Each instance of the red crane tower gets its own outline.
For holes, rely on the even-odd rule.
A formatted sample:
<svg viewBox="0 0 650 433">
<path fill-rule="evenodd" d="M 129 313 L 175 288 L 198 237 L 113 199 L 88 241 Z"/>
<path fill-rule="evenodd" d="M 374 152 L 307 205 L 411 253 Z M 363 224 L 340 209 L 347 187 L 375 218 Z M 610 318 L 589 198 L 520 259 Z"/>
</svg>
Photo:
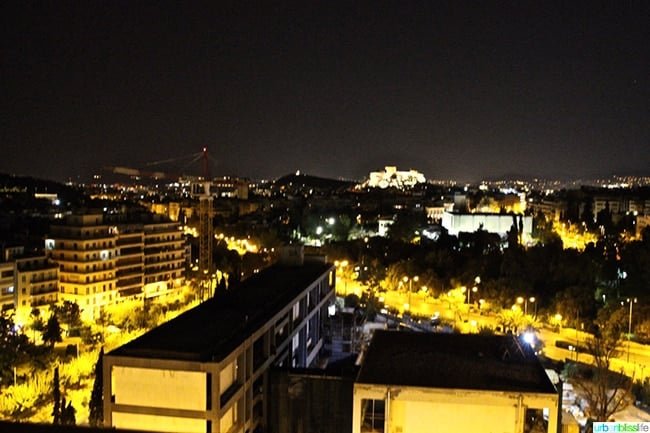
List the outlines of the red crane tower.
<svg viewBox="0 0 650 433">
<path fill-rule="evenodd" d="M 213 276 L 214 272 L 212 260 L 212 249 L 214 237 L 213 219 L 215 214 L 213 206 L 213 197 L 210 192 L 210 181 L 208 165 L 208 155 L 207 148 L 203 148 L 203 175 L 204 179 L 203 188 L 203 192 L 199 196 L 199 271 L 201 276 L 200 281 L 200 297 L 203 301 L 206 297 L 211 297 L 213 293 Z"/>
</svg>

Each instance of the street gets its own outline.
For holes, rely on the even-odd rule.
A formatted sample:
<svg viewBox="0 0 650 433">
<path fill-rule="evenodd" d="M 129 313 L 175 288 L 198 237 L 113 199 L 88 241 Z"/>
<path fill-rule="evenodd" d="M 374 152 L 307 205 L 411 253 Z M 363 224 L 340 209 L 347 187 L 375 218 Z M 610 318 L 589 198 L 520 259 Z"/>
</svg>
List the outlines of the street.
<svg viewBox="0 0 650 433">
<path fill-rule="evenodd" d="M 387 291 L 378 295 L 379 299 L 386 307 L 416 316 L 421 316 L 430 318 L 437 314 L 443 322 L 451 323 L 463 333 L 477 332 L 481 327 L 497 329 L 496 315 L 481 314 L 475 309 L 468 313 L 467 303 L 454 308 L 450 302 L 432 298 L 425 293 L 419 292 L 410 294 L 396 291 Z M 544 344 L 544 355 L 550 359 L 559 361 L 574 360 L 586 363 L 591 363 L 590 355 L 578 351 L 556 346 L 557 341 L 565 342 L 574 347 L 585 347 L 585 341 L 591 335 L 572 328 L 561 328 L 558 333 L 551 329 L 539 326 L 538 336 Z M 612 359 L 610 368 L 614 371 L 622 371 L 628 376 L 636 380 L 642 380 L 650 375 L 650 368 L 646 368 L 650 363 L 650 351 L 648 346 L 633 342 L 623 341 L 616 358 Z M 346 281 L 347 294 L 353 293 L 360 296 L 365 288 L 356 281 Z"/>
</svg>

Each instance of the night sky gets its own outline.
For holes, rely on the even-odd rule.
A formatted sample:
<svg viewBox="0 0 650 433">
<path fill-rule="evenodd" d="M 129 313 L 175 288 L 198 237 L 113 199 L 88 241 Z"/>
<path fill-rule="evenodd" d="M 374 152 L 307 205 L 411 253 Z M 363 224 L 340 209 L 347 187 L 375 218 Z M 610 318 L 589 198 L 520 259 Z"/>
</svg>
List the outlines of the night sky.
<svg viewBox="0 0 650 433">
<path fill-rule="evenodd" d="M 256 179 L 273 178 L 294 172 L 337 178 L 361 179 L 386 165 L 418 169 L 431 179 L 477 180 L 512 175 L 573 179 L 614 174 L 650 174 L 650 2 L 450 1 L 278 2 L 12 1 L 0 5 L 0 89 L 0 171 L 57 180 L 86 179 L 107 165 L 143 168 L 156 161 L 178 159 L 177 164 L 155 164 L 152 169 L 201 174 L 201 165 L 187 166 L 187 157 L 207 147 L 213 159 L 212 175 L 238 175 Z"/>
</svg>

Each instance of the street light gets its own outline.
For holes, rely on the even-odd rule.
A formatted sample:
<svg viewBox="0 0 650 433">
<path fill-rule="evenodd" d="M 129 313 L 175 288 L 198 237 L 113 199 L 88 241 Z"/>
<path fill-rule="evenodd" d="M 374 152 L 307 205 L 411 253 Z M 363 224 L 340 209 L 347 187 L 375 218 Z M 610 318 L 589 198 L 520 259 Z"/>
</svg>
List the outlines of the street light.
<svg viewBox="0 0 650 433">
<path fill-rule="evenodd" d="M 475 286 L 470 289 L 466 288 L 468 287 L 463 286 L 461 289 L 463 293 L 467 292 L 467 301 L 468 307 L 470 306 L 471 302 L 471 292 L 477 293 L 476 292 L 478 291 L 478 287 Z"/>
<path fill-rule="evenodd" d="M 537 308 L 536 299 L 535 297 L 523 298 L 525 297 L 519 296 L 517 299 L 517 303 L 522 304 L 523 302 L 524 306 L 524 315 L 527 315 L 527 308 L 528 302 L 530 302 L 534 304 L 535 310 L 534 317 L 536 317 Z"/>
<path fill-rule="evenodd" d="M 419 279 L 418 275 L 411 278 L 407 277 L 409 276 L 404 276 L 402 280 L 404 281 L 404 283 L 408 282 L 409 284 L 408 297 L 408 302 L 405 306 L 406 309 L 410 309 L 411 301 L 412 283 L 413 281 L 417 282 Z"/>
<path fill-rule="evenodd" d="M 627 337 L 628 341 L 627 356 L 627 362 L 629 362 L 630 350 L 630 341 L 632 330 L 632 322 L 633 304 L 637 302 L 637 298 L 627 298 L 626 301 L 629 305 L 629 311 L 628 332 Z"/>
</svg>

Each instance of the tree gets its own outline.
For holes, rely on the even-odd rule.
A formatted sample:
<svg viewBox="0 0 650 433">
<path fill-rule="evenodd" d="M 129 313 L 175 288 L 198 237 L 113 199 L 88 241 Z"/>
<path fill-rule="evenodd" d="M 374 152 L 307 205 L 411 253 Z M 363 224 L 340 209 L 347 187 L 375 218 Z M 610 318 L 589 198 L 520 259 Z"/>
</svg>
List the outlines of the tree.
<svg viewBox="0 0 650 433">
<path fill-rule="evenodd" d="M 520 308 L 514 309 L 504 309 L 500 311 L 497 315 L 496 319 L 498 324 L 503 327 L 504 332 L 508 331 L 516 334 L 528 324 L 527 320 Z"/>
<path fill-rule="evenodd" d="M 76 327 L 80 326 L 81 322 L 81 311 L 77 303 L 65 300 L 61 305 L 57 305 L 52 308 L 54 312 L 68 327 L 68 331 Z"/>
<path fill-rule="evenodd" d="M 36 332 L 42 333 L 45 328 L 45 325 L 41 316 L 41 311 L 37 308 L 33 308 L 30 314 L 31 322 L 30 327 L 33 332 L 33 337 L 32 341 L 36 344 Z"/>
<path fill-rule="evenodd" d="M 62 330 L 58 320 L 56 314 L 52 313 L 50 316 L 44 328 L 42 336 L 44 343 L 52 347 L 53 347 L 56 342 L 62 342 Z"/>
<path fill-rule="evenodd" d="M 622 371 L 616 373 L 610 369 L 612 359 L 620 354 L 621 338 L 620 329 L 610 329 L 605 312 L 599 316 L 596 322 L 598 326 L 597 331 L 593 337 L 586 340 L 585 345 L 586 351 L 592 358 L 592 364 L 586 367 L 582 367 L 574 363 L 568 363 L 565 367 L 564 375 L 569 378 L 574 386 L 581 391 L 588 405 L 587 415 L 596 421 L 606 421 L 610 419 L 611 415 L 627 406 L 630 402 L 633 380 L 625 376 Z"/>
<path fill-rule="evenodd" d="M 0 316 L 0 380 L 3 385 L 11 382 L 13 374 L 13 368 L 20 362 L 27 357 L 31 346 L 26 335 L 19 333 L 13 319 L 13 316 Z"/>
<path fill-rule="evenodd" d="M 103 368 L 102 363 L 104 352 L 102 347 L 96 364 L 94 374 L 95 378 L 89 404 L 89 424 L 94 427 L 99 427 L 103 425 Z"/>
<path fill-rule="evenodd" d="M 389 238 L 402 241 L 407 243 L 412 242 L 416 235 L 415 232 L 422 227 L 426 226 L 426 214 L 423 212 L 404 212 L 396 215 L 393 224 L 389 227 L 388 232 Z"/>
<path fill-rule="evenodd" d="M 63 397 L 61 408 L 61 413 L 60 420 L 62 425 L 76 425 L 76 410 L 73 406 L 71 400 L 66 406 L 66 401 Z"/>
<path fill-rule="evenodd" d="M 59 371 L 58 366 L 55 367 L 52 387 L 53 405 L 53 409 L 52 413 L 53 419 L 53 424 L 57 425 L 61 423 L 61 414 L 62 410 L 61 405 L 61 395 L 60 388 Z"/>
</svg>

